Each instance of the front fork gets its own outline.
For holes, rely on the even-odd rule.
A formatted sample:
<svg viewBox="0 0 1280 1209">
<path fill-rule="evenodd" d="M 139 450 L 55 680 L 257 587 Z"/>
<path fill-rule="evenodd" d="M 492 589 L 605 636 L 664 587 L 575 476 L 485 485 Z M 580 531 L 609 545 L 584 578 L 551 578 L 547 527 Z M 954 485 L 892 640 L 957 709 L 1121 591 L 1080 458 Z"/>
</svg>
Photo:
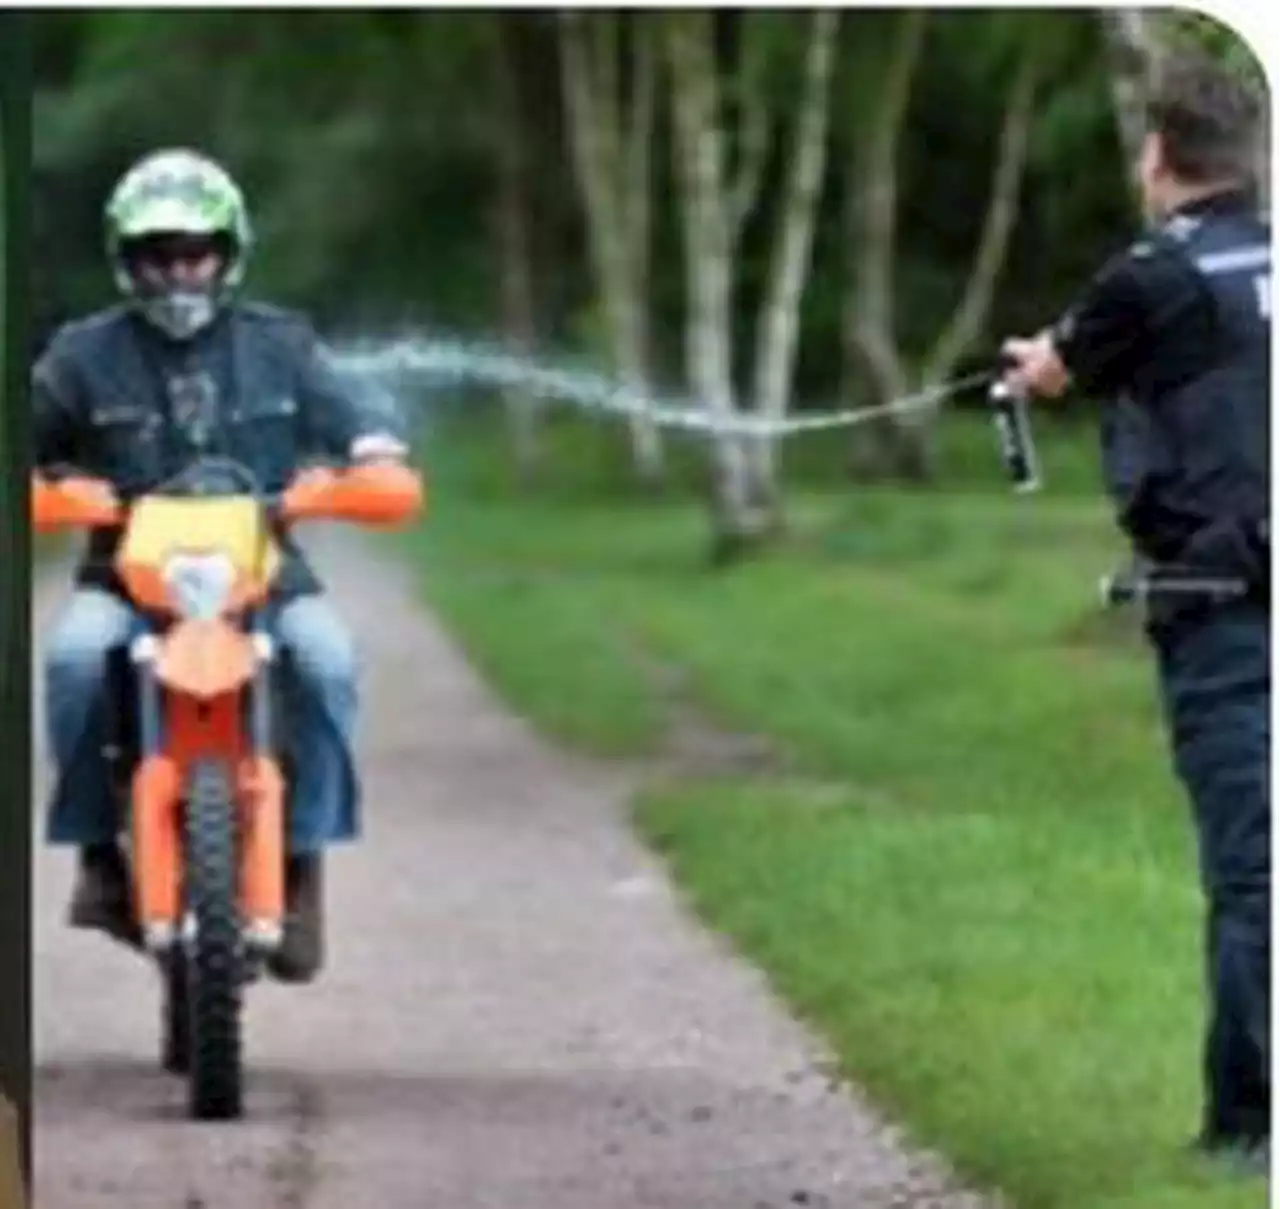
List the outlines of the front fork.
<svg viewBox="0 0 1280 1209">
<path fill-rule="evenodd" d="M 250 633 L 257 659 L 247 718 L 242 719 L 243 753 L 201 752 L 166 749 L 162 692 L 154 667 L 160 641 L 152 633 L 135 638 L 130 652 L 139 688 L 141 759 L 132 781 L 133 874 L 135 906 L 146 949 L 158 955 L 171 950 L 184 917 L 182 887 L 183 788 L 191 759 L 203 756 L 233 760 L 232 784 L 239 813 L 240 903 L 246 944 L 253 953 L 272 952 L 281 943 L 285 908 L 285 788 L 280 766 L 272 754 L 270 677 L 276 657 L 274 641 L 258 619 Z M 214 702 L 210 708 L 236 708 L 228 702 Z"/>
<path fill-rule="evenodd" d="M 252 637 L 256 660 L 255 675 L 250 698 L 247 753 L 241 764 L 237 790 L 242 822 L 241 873 L 242 915 L 247 943 L 255 953 L 273 952 L 282 942 L 285 911 L 285 784 L 280 765 L 275 757 L 271 723 L 272 673 L 277 657 L 275 642 L 259 618 L 255 620 Z"/>
</svg>

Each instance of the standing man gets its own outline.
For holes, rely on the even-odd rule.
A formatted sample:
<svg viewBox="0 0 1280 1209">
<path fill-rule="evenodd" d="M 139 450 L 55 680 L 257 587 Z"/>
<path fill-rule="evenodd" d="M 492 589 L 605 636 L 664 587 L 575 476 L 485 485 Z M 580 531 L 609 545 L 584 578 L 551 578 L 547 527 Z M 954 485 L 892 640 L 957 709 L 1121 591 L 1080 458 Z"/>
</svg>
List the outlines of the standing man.
<svg viewBox="0 0 1280 1209">
<path fill-rule="evenodd" d="M 1211 61 L 1188 57 L 1169 61 L 1154 92 L 1138 173 L 1151 232 L 1105 266 L 1065 317 L 1037 338 L 1007 341 L 1011 385 L 1031 393 L 1059 397 L 1070 383 L 1105 401 L 1103 419 L 1104 476 L 1140 562 L 1214 585 L 1234 585 L 1235 594 L 1153 595 L 1148 618 L 1175 765 L 1193 805 L 1206 900 L 1210 1017 L 1205 1052 L 1205 1109 L 1199 1148 L 1244 1159 L 1249 1169 L 1266 1172 L 1269 1161 L 1270 798 L 1269 775 L 1270 647 L 1270 224 L 1257 214 L 1251 177 L 1260 105 L 1243 84 Z"/>
</svg>

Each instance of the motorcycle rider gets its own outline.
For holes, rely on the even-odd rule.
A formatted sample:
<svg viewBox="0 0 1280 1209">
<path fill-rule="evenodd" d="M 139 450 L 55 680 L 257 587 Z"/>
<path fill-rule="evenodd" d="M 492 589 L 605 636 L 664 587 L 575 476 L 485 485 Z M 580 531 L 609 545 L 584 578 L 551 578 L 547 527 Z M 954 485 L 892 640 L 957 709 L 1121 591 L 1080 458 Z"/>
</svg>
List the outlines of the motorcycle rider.
<svg viewBox="0 0 1280 1209">
<path fill-rule="evenodd" d="M 408 450 L 355 396 L 327 359 L 313 328 L 301 315 L 237 297 L 251 244 L 250 223 L 241 188 L 220 165 L 193 150 L 173 149 L 146 155 L 119 180 L 106 206 L 107 246 L 121 303 L 60 327 L 33 369 L 34 464 L 38 473 L 69 467 L 108 481 L 124 501 L 152 489 L 201 455 L 227 456 L 251 469 L 265 492 L 278 493 L 309 458 L 402 460 Z M 46 727 L 59 776 L 48 819 L 48 842 L 79 847 L 78 873 L 68 922 L 136 943 L 127 867 L 116 840 L 118 823 L 102 760 L 108 654 L 131 638 L 138 624 L 111 564 L 120 531 L 99 529 L 90 535 L 70 599 L 50 629 L 45 656 Z M 358 803 L 349 750 L 357 711 L 357 661 L 352 641 L 298 547 L 282 534 L 283 565 L 271 604 L 273 629 L 294 670 L 298 779 L 291 804 L 285 936 L 268 969 L 281 981 L 310 982 L 323 966 L 322 848 L 358 833 Z"/>
</svg>

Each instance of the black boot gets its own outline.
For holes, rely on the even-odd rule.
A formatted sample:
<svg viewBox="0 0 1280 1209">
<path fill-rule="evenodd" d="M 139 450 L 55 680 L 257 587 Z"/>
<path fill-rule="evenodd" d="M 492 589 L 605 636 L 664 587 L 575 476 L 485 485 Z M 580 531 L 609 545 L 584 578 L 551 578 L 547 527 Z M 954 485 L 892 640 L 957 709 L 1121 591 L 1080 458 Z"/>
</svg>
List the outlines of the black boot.
<svg viewBox="0 0 1280 1209">
<path fill-rule="evenodd" d="M 324 956 L 324 936 L 322 858 L 317 852 L 290 856 L 286 873 L 286 914 L 282 945 L 268 958 L 267 969 L 279 981 L 291 983 L 308 983 L 313 981 L 322 968 Z"/>
<path fill-rule="evenodd" d="M 100 931 L 136 948 L 141 943 L 141 933 L 134 916 L 131 887 L 128 866 L 117 844 L 113 843 L 85 846 L 80 850 L 78 871 L 67 922 L 74 928 Z"/>
</svg>

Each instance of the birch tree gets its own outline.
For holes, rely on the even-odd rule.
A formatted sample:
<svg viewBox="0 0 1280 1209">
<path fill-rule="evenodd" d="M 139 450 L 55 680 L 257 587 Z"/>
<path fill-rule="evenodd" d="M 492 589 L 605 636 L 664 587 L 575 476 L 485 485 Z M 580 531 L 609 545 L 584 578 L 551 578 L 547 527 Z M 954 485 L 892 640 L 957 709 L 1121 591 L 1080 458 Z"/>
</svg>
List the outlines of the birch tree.
<svg viewBox="0 0 1280 1209">
<path fill-rule="evenodd" d="M 811 18 L 800 101 L 796 112 L 790 169 L 784 183 L 784 198 L 775 233 L 770 280 L 758 314 L 755 368 L 752 395 L 754 413 L 769 422 L 783 419 L 788 412 L 801 328 L 801 303 L 809 273 L 814 229 L 827 167 L 831 82 L 836 54 L 839 13 L 837 9 L 820 9 Z M 779 506 L 774 441 L 766 438 L 758 444 L 752 484 L 775 512 Z"/>
<path fill-rule="evenodd" d="M 792 138 L 782 172 L 781 201 L 773 234 L 769 273 L 758 306 L 749 389 L 740 392 L 735 381 L 734 305 L 744 227 L 758 204 L 774 132 L 767 77 L 771 50 L 770 35 L 779 31 L 758 14 L 743 14 L 737 29 L 736 61 L 730 86 L 722 87 L 715 51 L 713 20 L 704 12 L 668 16 L 664 29 L 672 91 L 677 177 L 680 185 L 686 273 L 686 351 L 690 384 L 711 415 L 730 418 L 747 413 L 773 422 L 787 415 L 800 337 L 800 307 L 809 274 L 813 234 L 826 171 L 830 94 L 839 16 L 837 10 L 819 10 L 809 18 Z M 781 495 L 777 488 L 774 439 L 721 434 L 713 439 L 716 549 L 725 557 L 761 540 L 781 524 Z M 728 150 L 731 144 L 737 151 L 730 166 Z"/>
<path fill-rule="evenodd" d="M 652 200 L 651 160 L 655 129 L 655 58 L 652 20 L 643 15 L 628 22 L 630 37 L 624 39 L 623 13 L 564 10 L 559 15 L 562 81 L 574 170 L 583 202 L 594 275 L 607 318 L 613 353 L 625 385 L 642 399 L 650 379 L 649 278 Z M 665 476 L 664 451 L 658 428 L 641 415 L 629 419 L 634 466 L 641 481 L 654 486 Z M 629 66 L 630 85 L 623 96 L 622 79 L 624 62 Z"/>
<path fill-rule="evenodd" d="M 1098 11 L 1107 50 L 1108 76 L 1118 134 L 1127 168 L 1138 163 L 1145 131 L 1145 111 L 1150 89 L 1151 72 L 1158 55 L 1150 13 L 1142 8 L 1118 7 Z M 1129 176 L 1130 183 L 1136 200 L 1136 187 Z"/>
<path fill-rule="evenodd" d="M 740 412 L 733 371 L 733 297 L 734 263 L 743 225 L 758 188 L 766 146 L 766 125 L 754 99 L 744 106 L 739 142 L 741 151 L 735 173 L 729 172 L 723 104 L 713 40 L 712 15 L 705 11 L 685 10 L 665 16 L 663 30 L 671 84 L 676 176 L 679 183 L 686 280 L 685 345 L 688 381 L 711 418 L 733 420 Z M 742 438 L 722 433 L 711 440 L 713 459 L 712 507 L 715 557 L 729 559 L 760 539 L 768 529 L 768 517 L 752 487 L 749 448 Z"/>
<path fill-rule="evenodd" d="M 985 327 L 1017 215 L 1044 52 L 1042 37 L 1027 37 L 1008 87 L 984 220 L 970 267 L 955 308 L 914 372 L 900 346 L 895 329 L 894 265 L 897 240 L 899 146 L 916 70 L 922 56 L 928 11 L 916 8 L 898 16 L 877 105 L 855 143 L 857 155 L 847 167 L 845 221 L 850 259 L 843 321 L 846 380 L 852 380 L 854 365 L 866 366 L 881 402 L 945 383 Z M 933 410 L 891 413 L 870 428 L 888 465 L 905 477 L 924 480 L 933 474 Z"/>
</svg>

